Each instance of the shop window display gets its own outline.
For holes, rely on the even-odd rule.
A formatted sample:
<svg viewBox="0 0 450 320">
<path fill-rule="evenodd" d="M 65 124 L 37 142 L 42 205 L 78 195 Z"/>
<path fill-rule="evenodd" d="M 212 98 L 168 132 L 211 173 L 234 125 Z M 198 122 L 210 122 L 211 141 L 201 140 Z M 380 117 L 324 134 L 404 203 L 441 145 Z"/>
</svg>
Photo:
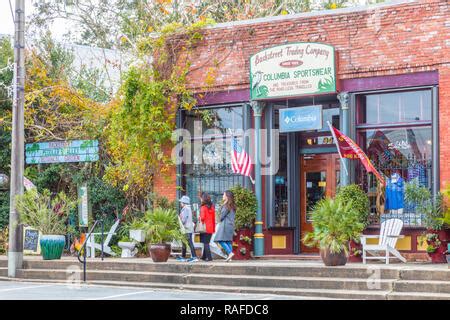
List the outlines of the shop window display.
<svg viewBox="0 0 450 320">
<path fill-rule="evenodd" d="M 200 191 L 206 192 L 211 195 L 213 202 L 217 204 L 221 202 L 223 191 L 229 189 L 236 185 L 243 185 L 244 181 L 244 176 L 233 173 L 231 166 L 230 154 L 228 152 L 231 139 L 225 135 L 230 133 L 229 129 L 236 130 L 243 129 L 243 111 L 241 106 L 232 106 L 195 110 L 185 112 L 185 116 L 184 127 L 191 133 L 191 146 L 193 147 L 194 143 L 200 143 L 202 150 L 201 155 L 196 155 L 193 149 L 191 150 L 192 158 L 192 164 L 185 164 L 183 167 L 183 182 L 184 192 L 196 203 Z M 217 132 L 205 132 L 214 128 Z M 243 138 L 238 135 L 238 139 Z"/>
<path fill-rule="evenodd" d="M 414 182 L 431 189 L 432 179 L 432 138 L 431 121 L 426 121 L 431 113 L 431 96 L 428 90 L 423 91 L 381 94 L 361 98 L 364 117 L 358 120 L 366 122 L 359 126 L 357 139 L 376 168 L 384 176 L 386 183 L 385 189 L 380 186 L 373 175 L 367 173 L 361 165 L 357 164 L 357 181 L 367 190 L 371 204 L 371 223 L 378 223 L 391 218 L 400 218 L 407 226 L 421 226 L 424 217 L 422 213 L 416 211 L 416 207 L 408 204 L 404 201 L 405 184 Z M 378 126 L 371 126 L 368 122 L 374 122 L 374 118 L 380 120 L 381 115 L 377 115 L 378 111 L 368 115 L 367 110 L 388 110 L 387 100 L 392 103 L 389 119 L 390 123 L 394 121 L 410 121 L 394 127 L 383 127 L 383 123 L 379 123 Z M 405 118 L 405 115 L 411 114 L 407 102 L 418 116 Z M 384 100 L 385 105 L 381 105 Z"/>
</svg>

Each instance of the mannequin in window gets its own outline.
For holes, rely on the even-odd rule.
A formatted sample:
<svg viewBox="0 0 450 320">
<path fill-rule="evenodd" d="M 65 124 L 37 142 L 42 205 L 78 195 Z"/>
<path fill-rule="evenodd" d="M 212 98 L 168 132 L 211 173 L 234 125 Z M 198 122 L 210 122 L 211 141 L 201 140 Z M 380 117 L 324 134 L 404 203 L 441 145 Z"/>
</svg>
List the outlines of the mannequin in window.
<svg viewBox="0 0 450 320">
<path fill-rule="evenodd" d="M 386 198 L 385 206 L 385 210 L 390 210 L 391 213 L 403 213 L 404 203 L 404 180 L 398 172 L 394 172 L 387 181 L 386 187 L 386 191 L 385 200 Z"/>
</svg>

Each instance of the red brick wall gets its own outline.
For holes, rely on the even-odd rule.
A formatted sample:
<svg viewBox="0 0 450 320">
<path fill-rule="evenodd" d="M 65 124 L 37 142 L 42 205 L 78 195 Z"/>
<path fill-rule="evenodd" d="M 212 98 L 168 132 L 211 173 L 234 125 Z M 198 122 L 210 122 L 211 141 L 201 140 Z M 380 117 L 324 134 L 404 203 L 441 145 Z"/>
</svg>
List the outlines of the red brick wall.
<svg viewBox="0 0 450 320">
<path fill-rule="evenodd" d="M 449 144 L 450 136 L 450 62 L 445 65 L 441 65 L 439 69 L 439 110 L 440 132 L 440 167 L 441 187 L 450 187 L 450 142 Z M 449 59 L 450 59 L 450 54 L 448 54 Z"/>
<path fill-rule="evenodd" d="M 155 175 L 153 183 L 154 191 L 158 196 L 165 197 L 172 201 L 176 199 L 176 166 L 168 166 L 161 169 L 160 173 Z M 171 155 L 172 146 L 167 146 L 164 151 L 166 155 Z"/>
<path fill-rule="evenodd" d="M 450 121 L 450 17 L 449 2 L 445 0 L 430 0 L 371 9 L 366 11 L 343 13 L 329 11 L 319 16 L 290 18 L 286 16 L 282 20 L 225 27 L 217 26 L 206 31 L 204 38 L 192 51 L 189 58 L 192 64 L 188 79 L 191 88 L 199 93 L 205 85 L 205 79 L 208 69 L 215 68 L 217 72 L 216 84 L 212 90 L 219 91 L 249 88 L 249 57 L 262 49 L 287 42 L 305 41 L 322 42 L 333 45 L 338 53 L 338 78 L 343 79 L 400 74 L 424 71 L 439 70 L 440 137 L 441 143 L 441 184 L 450 183 L 450 166 L 447 161 L 450 157 L 450 144 L 446 141 L 450 135 L 448 125 Z"/>
</svg>

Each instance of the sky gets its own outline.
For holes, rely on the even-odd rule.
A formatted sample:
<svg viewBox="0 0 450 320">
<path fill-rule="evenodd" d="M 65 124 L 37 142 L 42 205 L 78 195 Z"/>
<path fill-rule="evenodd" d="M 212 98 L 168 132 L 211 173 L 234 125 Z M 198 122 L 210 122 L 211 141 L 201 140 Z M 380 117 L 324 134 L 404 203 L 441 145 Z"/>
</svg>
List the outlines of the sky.
<svg viewBox="0 0 450 320">
<path fill-rule="evenodd" d="M 15 0 L 0 0 L 0 34 L 5 34 L 14 35 L 14 24 L 9 3 L 10 1 L 14 11 L 15 5 Z M 51 29 L 53 35 L 55 39 L 62 39 L 62 37 L 65 32 L 65 25 L 63 21 L 59 20 L 60 21 L 56 21 Z M 25 0 L 25 12 L 27 17 L 34 12 L 34 8 L 32 4 L 32 0 Z"/>
<path fill-rule="evenodd" d="M 14 25 L 12 17 L 9 3 L 11 3 L 13 10 L 15 6 L 15 0 L 0 0 L 0 34 L 5 34 L 14 35 Z M 68 24 L 61 19 L 55 21 L 51 29 L 53 37 L 57 40 L 62 40 L 63 36 L 67 29 Z M 35 2 L 39 0 L 25 0 L 25 11 L 27 16 L 33 13 L 33 7 L 32 2 Z M 365 4 L 368 0 L 356 0 L 361 4 Z"/>
</svg>

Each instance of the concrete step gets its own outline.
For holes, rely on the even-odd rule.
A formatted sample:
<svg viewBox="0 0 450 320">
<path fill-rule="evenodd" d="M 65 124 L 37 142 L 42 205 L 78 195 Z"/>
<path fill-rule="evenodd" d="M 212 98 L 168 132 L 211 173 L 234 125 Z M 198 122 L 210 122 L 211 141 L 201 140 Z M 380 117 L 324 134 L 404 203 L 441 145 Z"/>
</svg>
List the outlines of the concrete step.
<svg viewBox="0 0 450 320">
<path fill-rule="evenodd" d="M 440 281 L 450 281 L 450 269 L 441 269 L 437 270 L 431 267 L 428 269 L 424 270 L 404 269 L 400 271 L 400 279 L 405 280 L 419 280 Z"/>
<path fill-rule="evenodd" d="M 450 300 L 450 294 L 435 293 L 413 292 L 392 292 L 387 296 L 388 300 Z"/>
<path fill-rule="evenodd" d="M 435 293 L 450 294 L 450 281 L 439 281 L 417 280 L 399 280 L 394 283 L 394 290 L 397 292 L 430 292 Z"/>
<path fill-rule="evenodd" d="M 313 277 L 298 277 L 250 276 L 246 276 L 224 274 L 220 275 L 216 274 L 203 274 L 148 272 L 124 271 L 110 271 L 90 270 L 87 274 L 87 281 L 118 281 L 133 282 L 152 283 L 157 282 L 177 284 L 186 284 L 220 286 L 268 287 L 275 288 L 296 288 L 346 290 L 368 290 L 370 285 L 366 279 L 357 279 Z M 48 279 L 53 280 L 82 279 L 82 273 L 80 269 L 57 270 L 35 269 L 24 269 L 18 271 L 18 277 L 29 279 Z M 376 290 L 383 291 L 390 291 L 393 287 L 394 279 L 381 279 Z"/>
<path fill-rule="evenodd" d="M 87 266 L 87 270 L 100 270 L 150 272 L 161 272 L 199 274 L 217 274 L 246 275 L 300 277 L 348 278 L 367 279 L 373 275 L 373 270 L 360 266 L 326 267 L 320 264 L 307 264 L 303 265 L 295 264 L 271 264 L 264 265 L 241 262 L 226 263 L 222 262 L 206 263 L 201 262 L 193 264 L 177 262 L 160 263 L 156 263 L 128 260 L 123 262 L 115 261 L 102 261 L 98 260 L 88 261 Z M 58 260 L 47 261 L 41 260 L 24 260 L 24 269 L 42 269 L 65 270 L 69 268 L 81 267 L 82 265 L 76 261 Z M 380 279 L 395 279 L 399 278 L 399 269 L 394 269 L 383 268 L 379 270 Z"/>
</svg>

